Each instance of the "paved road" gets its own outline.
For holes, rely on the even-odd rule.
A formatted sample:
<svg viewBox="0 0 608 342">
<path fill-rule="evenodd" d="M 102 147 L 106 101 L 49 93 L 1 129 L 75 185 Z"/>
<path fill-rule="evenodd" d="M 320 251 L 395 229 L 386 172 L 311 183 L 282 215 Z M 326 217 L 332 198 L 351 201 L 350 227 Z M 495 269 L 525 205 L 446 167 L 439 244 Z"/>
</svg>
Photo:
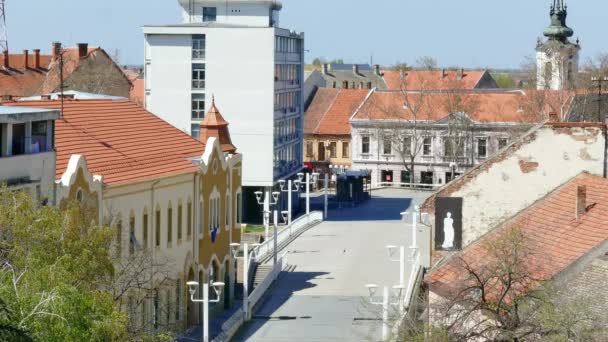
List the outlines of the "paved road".
<svg viewBox="0 0 608 342">
<path fill-rule="evenodd" d="M 235 341 L 379 341 L 380 327 L 378 308 L 367 303 L 368 293 L 364 285 L 370 283 L 392 286 L 397 284 L 399 276 L 398 263 L 389 261 L 385 247 L 388 243 L 410 246 L 411 227 L 401 220 L 399 213 L 425 200 L 428 193 L 413 192 L 397 190 L 383 190 L 375 192 L 372 200 L 359 207 L 329 211 L 329 220 L 306 232 L 287 248 L 286 262 L 296 268 L 289 272 L 283 272 L 279 280 L 270 291 L 261 307 L 250 322 L 242 328 Z"/>
</svg>

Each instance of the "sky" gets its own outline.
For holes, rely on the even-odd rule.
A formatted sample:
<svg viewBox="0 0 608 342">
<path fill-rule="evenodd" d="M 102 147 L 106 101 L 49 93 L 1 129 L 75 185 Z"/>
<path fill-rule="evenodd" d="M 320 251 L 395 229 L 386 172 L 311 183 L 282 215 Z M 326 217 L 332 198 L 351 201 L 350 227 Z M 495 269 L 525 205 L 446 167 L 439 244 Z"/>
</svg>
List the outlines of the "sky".
<svg viewBox="0 0 608 342">
<path fill-rule="evenodd" d="M 492 69 L 517 68 L 527 56 L 533 56 L 537 38 L 549 23 L 549 7 L 552 0 L 292 0 L 283 0 L 280 22 L 281 27 L 306 32 L 306 60 L 310 62 L 315 56 L 328 59 L 341 58 L 347 63 L 377 63 L 387 66 L 400 62 L 412 64 L 421 56 L 433 56 L 442 67 L 488 68 Z M 121 64 L 143 64 L 143 37 L 141 26 L 148 24 L 170 24 L 179 22 L 180 16 L 177 0 L 53 0 L 6 0 L 7 27 L 9 48 L 12 52 L 37 48 L 49 52 L 52 41 L 60 41 L 65 45 L 73 46 L 77 43 L 86 42 L 93 46 L 101 46 L 112 55 L 118 51 Z M 582 48 L 581 62 L 608 50 L 601 23 L 607 19 L 608 0 L 567 0 L 569 7 L 568 25 L 574 29 L 576 37 L 580 37 Z"/>
</svg>

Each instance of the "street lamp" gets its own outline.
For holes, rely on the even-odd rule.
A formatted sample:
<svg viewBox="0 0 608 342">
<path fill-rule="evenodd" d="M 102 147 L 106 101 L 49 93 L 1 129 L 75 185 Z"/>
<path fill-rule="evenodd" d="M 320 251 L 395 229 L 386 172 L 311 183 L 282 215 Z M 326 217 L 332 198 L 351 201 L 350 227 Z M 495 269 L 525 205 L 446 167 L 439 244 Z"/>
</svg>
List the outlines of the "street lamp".
<svg viewBox="0 0 608 342">
<path fill-rule="evenodd" d="M 401 304 L 400 300 L 402 292 L 405 287 L 402 285 L 396 285 L 392 287 L 394 292 L 394 296 L 398 299 L 392 303 L 390 300 L 390 296 L 389 287 L 385 286 L 383 288 L 383 296 L 382 301 L 374 301 L 374 297 L 379 285 L 373 284 L 369 284 L 364 286 L 369 290 L 369 300 L 372 305 L 382 305 L 382 323 L 382 341 L 388 341 L 389 324 L 388 319 L 389 321 L 389 306 L 400 306 Z"/>
<path fill-rule="evenodd" d="M 311 173 L 306 173 L 306 180 L 305 184 L 306 192 L 306 214 L 308 215 L 310 212 L 310 191 Z M 304 173 L 298 173 L 297 175 L 300 180 L 300 184 L 304 176 Z M 313 181 L 315 181 L 319 175 L 319 173 L 312 173 L 313 179 Z"/>
<path fill-rule="evenodd" d="M 249 266 L 250 262 L 255 256 L 255 249 L 261 244 L 249 244 L 245 243 L 243 246 L 243 260 L 244 264 L 243 271 L 243 312 L 245 320 L 249 319 L 248 311 L 249 311 L 248 303 L 249 289 Z M 231 243 L 230 248 L 234 258 L 237 259 L 238 255 L 241 244 L 237 243 Z"/>
<path fill-rule="evenodd" d="M 412 251 L 412 260 L 415 256 L 415 254 L 418 248 L 417 239 L 417 219 L 420 212 L 420 210 L 419 206 L 415 206 L 413 211 L 412 212 L 412 242 L 410 248 Z M 405 218 L 410 213 L 406 212 L 401 212 L 401 216 Z"/>
<path fill-rule="evenodd" d="M 288 194 L 288 202 L 287 217 L 286 222 L 290 227 L 292 220 L 292 192 L 299 192 L 302 179 L 301 180 L 302 175 L 300 172 L 297 179 L 292 183 L 291 179 L 287 181 L 287 188 L 285 188 L 286 180 L 279 180 L 280 190 Z M 291 185 L 296 185 L 294 186 Z"/>
<path fill-rule="evenodd" d="M 203 299 L 195 299 L 195 295 L 197 288 L 200 284 L 196 281 L 188 281 L 187 284 L 189 288 L 190 296 L 191 301 L 195 303 L 203 303 L 203 313 L 204 317 L 203 328 L 203 342 L 209 342 L 209 303 L 216 303 L 220 302 L 221 294 L 222 290 L 225 285 L 223 282 L 203 283 Z M 211 285 L 216 295 L 216 299 L 209 299 L 209 285 Z"/>
<path fill-rule="evenodd" d="M 262 191 L 256 191 L 254 193 L 256 197 L 257 203 L 262 207 L 265 231 L 265 239 L 268 240 L 269 230 L 269 219 L 270 221 L 269 215 L 271 206 L 275 206 L 278 202 L 279 197 L 280 193 L 276 191 L 271 193 L 267 192 L 265 197 Z M 265 207 L 268 206 L 268 209 Z"/>
</svg>

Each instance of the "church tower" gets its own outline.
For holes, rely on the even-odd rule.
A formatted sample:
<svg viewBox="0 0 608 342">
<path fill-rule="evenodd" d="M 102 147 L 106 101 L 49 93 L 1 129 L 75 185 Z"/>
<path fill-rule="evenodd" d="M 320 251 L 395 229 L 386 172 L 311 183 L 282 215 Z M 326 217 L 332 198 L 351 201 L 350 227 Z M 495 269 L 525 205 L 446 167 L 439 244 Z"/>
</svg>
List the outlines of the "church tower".
<svg viewBox="0 0 608 342">
<path fill-rule="evenodd" d="M 542 90 L 547 89 L 556 90 L 571 89 L 576 87 L 576 76 L 578 72 L 578 68 L 580 47 L 578 39 L 574 44 L 567 39 L 573 36 L 574 31 L 566 25 L 567 11 L 567 7 L 564 3 L 564 0 L 554 0 L 550 10 L 551 25 L 544 30 L 544 36 L 548 38 L 545 42 L 539 39 L 536 49 L 537 53 L 537 89 Z"/>
</svg>

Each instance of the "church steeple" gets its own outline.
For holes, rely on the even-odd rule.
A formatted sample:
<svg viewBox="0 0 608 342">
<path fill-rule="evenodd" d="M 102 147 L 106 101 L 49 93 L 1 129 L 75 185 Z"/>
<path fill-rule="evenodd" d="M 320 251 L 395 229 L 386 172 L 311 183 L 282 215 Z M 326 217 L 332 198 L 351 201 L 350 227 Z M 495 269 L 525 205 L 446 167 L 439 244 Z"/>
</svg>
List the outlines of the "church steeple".
<svg viewBox="0 0 608 342">
<path fill-rule="evenodd" d="M 544 30 L 544 35 L 551 40 L 556 40 L 565 43 L 569 37 L 573 37 L 574 31 L 566 25 L 567 13 L 567 5 L 564 4 L 564 0 L 554 0 L 550 10 L 550 14 L 551 22 L 550 26 Z"/>
</svg>

